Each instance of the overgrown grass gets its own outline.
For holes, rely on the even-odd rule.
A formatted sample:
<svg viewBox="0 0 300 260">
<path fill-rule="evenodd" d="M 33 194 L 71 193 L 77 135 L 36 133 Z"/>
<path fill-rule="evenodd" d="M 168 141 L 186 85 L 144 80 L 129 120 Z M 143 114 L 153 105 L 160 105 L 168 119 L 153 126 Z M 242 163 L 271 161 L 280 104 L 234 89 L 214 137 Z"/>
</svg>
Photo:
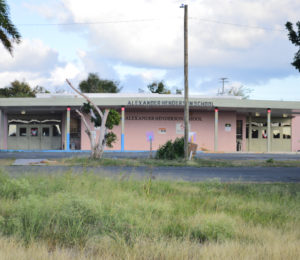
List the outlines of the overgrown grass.
<svg viewBox="0 0 300 260">
<path fill-rule="evenodd" d="M 15 160 L 16 159 L 10 158 L 8 159 L 0 159 L 0 166 L 8 166 L 12 165 Z"/>
<path fill-rule="evenodd" d="M 300 160 L 291 160 L 285 161 L 269 159 L 267 160 L 228 160 L 206 159 L 201 159 L 197 158 L 191 161 L 186 161 L 178 159 L 176 160 L 169 160 L 147 159 L 109 159 L 111 158 L 94 159 L 83 157 L 73 157 L 75 158 L 61 159 L 51 164 L 71 166 L 130 166 L 134 167 L 143 166 L 158 166 L 156 167 L 164 166 L 168 166 L 181 167 L 185 166 L 192 167 L 300 167 Z"/>
<path fill-rule="evenodd" d="M 69 172 L 48 176 L 44 174 L 27 175 L 21 178 L 12 178 L 2 172 L 0 176 L 0 258 L 9 255 L 7 248 L 11 248 L 13 259 L 38 259 L 40 255 L 46 254 L 45 259 L 199 259 L 242 259 L 252 252 L 256 257 L 248 259 L 282 259 L 284 253 L 284 259 L 296 259 L 300 252 L 300 184 L 296 183 L 280 184 L 264 184 L 222 183 L 215 181 L 196 183 L 161 181 L 149 179 L 142 180 L 119 178 L 108 178 L 86 173 L 77 175 Z M 25 258 L 17 258 L 20 250 L 20 255 Z"/>
</svg>

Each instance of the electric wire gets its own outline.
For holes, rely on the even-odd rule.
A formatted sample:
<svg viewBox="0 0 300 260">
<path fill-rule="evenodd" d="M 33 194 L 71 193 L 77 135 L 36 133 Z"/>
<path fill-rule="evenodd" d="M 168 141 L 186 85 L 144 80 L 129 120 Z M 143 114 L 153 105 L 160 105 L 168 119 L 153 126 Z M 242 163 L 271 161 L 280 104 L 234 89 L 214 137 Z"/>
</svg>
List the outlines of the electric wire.
<svg viewBox="0 0 300 260">
<path fill-rule="evenodd" d="M 59 23 L 27 23 L 29 24 L 24 23 L 16 24 L 18 26 L 62 26 L 91 25 L 112 24 L 131 23 L 152 22 L 164 20 L 166 19 L 157 19 L 151 18 L 153 19 L 141 19 L 123 20 L 109 21 L 87 22 L 81 22 Z M 189 20 L 196 20 L 209 23 L 213 23 L 217 24 L 226 25 L 245 28 L 269 31 L 285 32 L 285 30 L 283 29 L 278 29 L 259 26 L 253 26 L 251 25 L 234 23 L 215 20 L 193 17 L 189 17 Z M 171 18 L 174 19 L 183 19 L 181 18 Z"/>
</svg>

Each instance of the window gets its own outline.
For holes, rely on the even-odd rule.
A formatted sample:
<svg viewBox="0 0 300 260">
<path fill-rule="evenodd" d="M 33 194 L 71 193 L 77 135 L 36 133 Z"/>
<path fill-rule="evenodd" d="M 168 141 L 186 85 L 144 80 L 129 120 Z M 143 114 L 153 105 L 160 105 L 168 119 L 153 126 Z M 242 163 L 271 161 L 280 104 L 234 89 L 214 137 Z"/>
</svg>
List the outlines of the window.
<svg viewBox="0 0 300 260">
<path fill-rule="evenodd" d="M 42 128 L 42 136 L 50 136 L 50 131 L 49 127 L 46 127 Z"/>
<path fill-rule="evenodd" d="M 252 129 L 252 138 L 257 139 L 258 137 L 258 130 L 256 129 Z"/>
<path fill-rule="evenodd" d="M 60 127 L 57 123 L 56 125 L 53 125 L 53 136 L 61 136 L 61 132 Z"/>
<path fill-rule="evenodd" d="M 267 131 L 268 130 L 264 129 L 262 131 L 262 137 L 263 139 L 267 139 Z"/>
<path fill-rule="evenodd" d="M 239 139 L 243 139 L 243 121 L 241 120 L 237 120 L 236 123 L 236 138 Z"/>
<path fill-rule="evenodd" d="M 274 129 L 273 132 L 273 138 L 276 139 L 280 139 L 280 131 L 278 129 Z"/>
<path fill-rule="evenodd" d="M 287 126 L 284 126 L 283 129 L 283 139 L 291 139 L 291 127 Z"/>
<path fill-rule="evenodd" d="M 31 136 L 38 136 L 38 128 L 34 127 L 35 128 L 31 128 Z"/>
<path fill-rule="evenodd" d="M 17 126 L 14 124 L 10 124 L 9 127 L 8 132 L 8 136 L 12 137 L 15 136 L 16 136 L 17 132 Z"/>
<path fill-rule="evenodd" d="M 20 127 L 19 130 L 19 136 L 23 136 L 23 137 L 27 135 L 27 128 L 25 127 Z"/>
</svg>

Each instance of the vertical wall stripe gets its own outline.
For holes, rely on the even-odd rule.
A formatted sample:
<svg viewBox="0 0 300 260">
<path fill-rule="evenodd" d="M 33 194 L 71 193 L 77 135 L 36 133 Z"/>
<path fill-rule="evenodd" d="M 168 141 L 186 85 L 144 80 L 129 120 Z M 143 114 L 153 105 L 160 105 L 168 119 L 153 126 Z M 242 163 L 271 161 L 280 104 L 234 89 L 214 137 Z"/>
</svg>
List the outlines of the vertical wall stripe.
<svg viewBox="0 0 300 260">
<path fill-rule="evenodd" d="M 66 126 L 66 141 L 65 150 L 68 150 L 66 151 L 70 150 L 70 109 L 68 106 L 67 111 Z"/>
<path fill-rule="evenodd" d="M 124 139 L 125 137 L 125 109 L 123 106 L 121 109 L 121 151 L 124 151 L 125 149 L 125 143 L 124 145 L 125 141 Z"/>
<path fill-rule="evenodd" d="M 218 151 L 218 110 L 219 112 L 218 108 L 215 108 L 215 124 L 214 129 L 215 127 L 214 131 L 215 129 L 214 134 L 214 150 L 215 152 Z"/>
<path fill-rule="evenodd" d="M 267 152 L 271 152 L 271 137 L 272 139 L 271 134 L 271 109 L 268 109 L 267 112 Z"/>
</svg>

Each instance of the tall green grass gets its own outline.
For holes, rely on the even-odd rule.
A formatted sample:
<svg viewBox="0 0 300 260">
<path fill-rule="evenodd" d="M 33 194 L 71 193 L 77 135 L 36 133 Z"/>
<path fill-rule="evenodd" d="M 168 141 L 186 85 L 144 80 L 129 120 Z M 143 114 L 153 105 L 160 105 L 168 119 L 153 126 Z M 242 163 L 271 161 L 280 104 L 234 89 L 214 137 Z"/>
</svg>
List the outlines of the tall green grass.
<svg viewBox="0 0 300 260">
<path fill-rule="evenodd" d="M 295 232 L 299 244 L 300 234 L 300 184 L 296 183 L 282 184 L 264 184 L 222 183 L 215 181 L 196 183 L 158 181 L 150 179 L 140 180 L 128 178 L 110 178 L 98 176 L 89 173 L 75 174 L 71 172 L 59 173 L 55 175 L 37 174 L 19 178 L 12 178 L 2 172 L 0 176 L 0 236 L 18 238 L 27 245 L 38 241 L 42 241 L 51 247 L 61 246 L 75 248 L 83 248 L 94 243 L 108 239 L 127 248 L 132 248 L 142 241 L 183 241 L 197 244 L 234 242 L 247 243 L 261 239 L 250 230 L 274 230 L 279 233 L 288 236 L 290 232 Z"/>
</svg>

